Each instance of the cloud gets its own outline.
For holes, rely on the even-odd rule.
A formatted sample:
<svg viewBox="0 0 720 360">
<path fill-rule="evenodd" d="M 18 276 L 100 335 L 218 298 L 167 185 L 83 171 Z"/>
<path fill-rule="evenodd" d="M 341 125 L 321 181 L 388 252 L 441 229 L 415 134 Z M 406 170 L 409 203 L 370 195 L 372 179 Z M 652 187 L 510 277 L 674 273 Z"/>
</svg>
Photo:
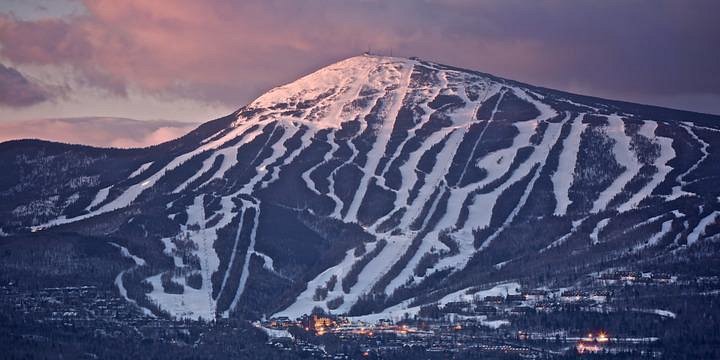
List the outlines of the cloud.
<svg viewBox="0 0 720 360">
<path fill-rule="evenodd" d="M 116 147 L 121 148 L 144 147 L 161 143 L 180 137 L 195 128 L 198 124 L 169 121 L 142 121 L 120 118 L 98 117 L 80 118 L 41 119 L 6 122 L 0 122 L 0 142 L 9 140 L 30 138 L 103 147 Z"/>
<path fill-rule="evenodd" d="M 720 23 L 714 17 L 720 10 L 720 1 L 697 0 L 690 3 L 664 0 L 608 1 L 601 2 L 548 0 L 544 1 L 398 0 L 330 1 L 252 0 L 233 2 L 221 0 L 124 1 L 100 0 L 83 2 L 87 10 L 78 15 L 27 20 L 0 15 L 0 55 L 16 64 L 70 65 L 86 84 L 105 89 L 123 97 L 130 88 L 164 96 L 223 102 L 227 106 L 239 107 L 264 91 L 338 59 L 359 53 L 368 48 L 408 56 L 415 55 L 441 62 L 473 68 L 535 84 L 617 98 L 659 99 L 688 94 L 720 94 L 720 47 L 714 45 L 720 35 Z"/>
<path fill-rule="evenodd" d="M 0 64 L 0 106 L 19 107 L 25 107 L 37 104 L 49 100 L 52 96 L 49 92 L 41 86 L 28 80 L 22 73 L 13 68 Z"/>
</svg>

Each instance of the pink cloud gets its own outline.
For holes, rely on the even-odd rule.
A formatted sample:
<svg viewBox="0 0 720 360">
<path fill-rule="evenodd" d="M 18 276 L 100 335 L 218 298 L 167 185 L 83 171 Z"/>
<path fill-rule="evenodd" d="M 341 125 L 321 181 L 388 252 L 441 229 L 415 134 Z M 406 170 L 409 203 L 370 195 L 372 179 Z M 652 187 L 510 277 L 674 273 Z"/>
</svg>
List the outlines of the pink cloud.
<svg viewBox="0 0 720 360">
<path fill-rule="evenodd" d="M 160 95 L 221 102 L 237 108 L 268 89 L 335 60 L 362 52 L 368 47 L 407 56 L 418 56 L 450 64 L 468 67 L 537 84 L 564 89 L 582 89 L 598 95 L 617 97 L 646 94 L 720 93 L 720 50 L 714 45 L 720 26 L 713 16 L 720 8 L 713 0 L 698 0 L 691 6 L 675 2 L 649 0 L 630 2 L 502 1 L 437 0 L 431 1 L 322 1 L 251 0 L 231 2 L 222 0 L 130 0 L 126 1 L 86 0 L 86 14 L 71 17 L 25 21 L 0 14 L 0 56 L 18 64 L 64 64 L 73 67 L 87 83 L 123 95 L 129 87 Z"/>
<path fill-rule="evenodd" d="M 0 106 L 19 107 L 24 107 L 34 105 L 51 99 L 54 95 L 50 90 L 30 80 L 24 75 L 12 67 L 7 67 L 0 63 Z"/>
<path fill-rule="evenodd" d="M 116 147 L 121 148 L 144 147 L 157 144 L 178 138 L 195 128 L 197 124 L 168 121 L 141 121 L 119 118 L 97 117 L 99 118 L 75 118 L 45 119 L 5 122 L 0 122 L 0 142 L 9 140 L 30 138 L 103 147 Z"/>
</svg>

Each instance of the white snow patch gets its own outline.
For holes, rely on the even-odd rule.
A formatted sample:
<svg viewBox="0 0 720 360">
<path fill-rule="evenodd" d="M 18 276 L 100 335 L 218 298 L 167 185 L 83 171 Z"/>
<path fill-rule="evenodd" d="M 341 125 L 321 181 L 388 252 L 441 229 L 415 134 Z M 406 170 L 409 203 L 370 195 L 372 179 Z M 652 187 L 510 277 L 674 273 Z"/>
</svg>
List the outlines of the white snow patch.
<svg viewBox="0 0 720 360">
<path fill-rule="evenodd" d="M 127 179 L 131 179 L 141 174 L 149 168 L 153 163 L 154 162 L 149 162 L 143 164 L 137 169 L 132 173 L 130 175 Z"/>
<path fill-rule="evenodd" d="M 714 211 L 705 217 L 701 219 L 697 226 L 693 230 L 687 237 L 687 246 L 691 246 L 699 240 L 705 233 L 706 228 L 710 225 L 718 221 L 718 219 L 720 216 L 720 211 Z"/>
<path fill-rule="evenodd" d="M 112 187 L 113 186 L 111 186 L 100 189 L 98 192 L 95 196 L 91 203 L 84 209 L 86 210 L 90 210 L 107 199 L 109 192 Z"/>
<path fill-rule="evenodd" d="M 582 123 L 584 114 L 573 120 L 570 133 L 563 143 L 563 149 L 559 157 L 558 168 L 552 175 L 552 180 L 555 197 L 557 204 L 554 214 L 558 216 L 565 215 L 570 202 L 568 191 L 572 184 L 574 176 L 575 167 L 577 160 L 581 136 L 582 132 L 586 129 L 587 124 Z"/>
<path fill-rule="evenodd" d="M 649 248 L 653 247 L 659 244 L 660 240 L 671 230 L 673 219 L 663 222 L 663 223 L 660 231 L 654 234 L 648 239 L 644 242 L 635 246 L 633 250 L 634 252 L 638 252 L 643 250 Z"/>
</svg>

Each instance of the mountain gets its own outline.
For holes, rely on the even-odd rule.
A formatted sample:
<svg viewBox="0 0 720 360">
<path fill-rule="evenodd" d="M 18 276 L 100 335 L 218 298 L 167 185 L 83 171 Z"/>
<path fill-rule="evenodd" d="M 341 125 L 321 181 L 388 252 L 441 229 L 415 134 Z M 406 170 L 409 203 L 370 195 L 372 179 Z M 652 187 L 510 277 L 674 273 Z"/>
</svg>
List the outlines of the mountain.
<svg viewBox="0 0 720 360">
<path fill-rule="evenodd" d="M 470 294 L 493 284 L 509 280 L 529 286 L 568 286 L 588 275 L 610 269 L 637 268 L 699 272 L 717 257 L 716 242 L 720 229 L 720 117 L 569 94 L 422 60 L 364 55 L 342 60 L 289 84 L 274 88 L 229 116 L 206 123 L 181 138 L 145 149 L 105 149 L 28 140 L 0 143 L 0 158 L 6 169 L 0 175 L 0 234 L 21 244 L 44 243 L 82 237 L 104 251 L 127 258 L 114 281 L 120 295 L 149 314 L 188 318 L 297 316 L 319 310 L 365 317 L 397 316 L 454 294 Z M 17 278 L 33 270 L 15 270 L 0 276 Z"/>
<path fill-rule="evenodd" d="M 151 146 L 174 139 L 185 134 L 195 128 L 197 124 L 176 121 L 160 120 L 139 120 L 111 117 L 82 117 L 78 118 L 50 118 L 0 122 L 0 142 L 15 139 L 30 138 L 69 143 L 83 144 L 93 146 L 115 147 L 126 148 Z"/>
</svg>

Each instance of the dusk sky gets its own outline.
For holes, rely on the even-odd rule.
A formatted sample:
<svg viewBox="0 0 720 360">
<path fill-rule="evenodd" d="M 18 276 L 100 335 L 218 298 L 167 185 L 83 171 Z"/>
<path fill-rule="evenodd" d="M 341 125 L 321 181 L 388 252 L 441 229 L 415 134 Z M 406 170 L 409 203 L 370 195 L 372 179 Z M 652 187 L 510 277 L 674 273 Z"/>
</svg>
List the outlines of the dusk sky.
<svg viewBox="0 0 720 360">
<path fill-rule="evenodd" d="M 0 3 L 0 133 L 0 140 L 25 136 L 49 137 L 38 132 L 41 119 L 109 117 L 145 120 L 150 133 L 161 128 L 160 136 L 139 140 L 123 131 L 143 126 L 128 121 L 108 132 L 128 141 L 115 141 L 116 146 L 136 146 L 166 140 L 191 128 L 179 122 L 202 122 L 230 113 L 272 87 L 288 82 L 317 68 L 367 50 L 401 56 L 415 56 L 438 62 L 474 69 L 536 85 L 607 98 L 720 114 L 720 0 L 540 1 L 402 0 L 306 1 L 141 0 L 49 1 L 5 0 Z M 98 146 L 109 140 L 93 140 L 103 126 L 74 125 L 51 131 L 56 139 L 83 143 L 83 136 L 69 136 L 85 127 L 87 142 Z M 160 119 L 173 122 L 155 123 Z"/>
</svg>

